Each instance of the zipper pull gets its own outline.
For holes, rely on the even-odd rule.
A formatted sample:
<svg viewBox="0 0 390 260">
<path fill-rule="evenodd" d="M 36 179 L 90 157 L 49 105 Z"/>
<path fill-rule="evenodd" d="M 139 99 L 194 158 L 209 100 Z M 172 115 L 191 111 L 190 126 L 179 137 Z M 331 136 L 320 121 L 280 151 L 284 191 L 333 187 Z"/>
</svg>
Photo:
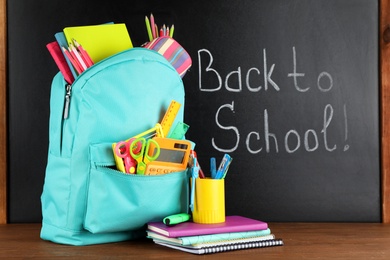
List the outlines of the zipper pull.
<svg viewBox="0 0 390 260">
<path fill-rule="evenodd" d="M 70 103 L 71 91 L 72 87 L 69 83 L 67 86 L 66 84 L 66 89 L 65 100 L 64 109 L 63 118 L 66 119 L 69 117 L 69 111 Z"/>
</svg>

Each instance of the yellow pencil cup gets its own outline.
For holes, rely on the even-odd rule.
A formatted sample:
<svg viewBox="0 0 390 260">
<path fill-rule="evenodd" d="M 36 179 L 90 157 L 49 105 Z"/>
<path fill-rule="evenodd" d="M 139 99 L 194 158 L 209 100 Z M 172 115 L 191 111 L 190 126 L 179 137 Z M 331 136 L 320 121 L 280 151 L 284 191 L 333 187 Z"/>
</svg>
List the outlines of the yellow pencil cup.
<svg viewBox="0 0 390 260">
<path fill-rule="evenodd" d="M 224 179 L 196 178 L 195 192 L 194 209 L 192 213 L 193 221 L 197 223 L 207 224 L 220 223 L 225 222 L 225 198 L 224 183 Z"/>
</svg>

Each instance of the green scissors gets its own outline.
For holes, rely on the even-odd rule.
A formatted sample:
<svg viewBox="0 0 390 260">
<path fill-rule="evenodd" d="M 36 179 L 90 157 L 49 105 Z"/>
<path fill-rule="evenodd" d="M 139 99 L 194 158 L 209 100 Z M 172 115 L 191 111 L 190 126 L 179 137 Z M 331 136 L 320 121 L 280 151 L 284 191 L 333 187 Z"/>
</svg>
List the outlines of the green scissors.
<svg viewBox="0 0 390 260">
<path fill-rule="evenodd" d="M 136 173 L 139 174 L 143 175 L 145 174 L 146 166 L 148 163 L 153 161 L 157 159 L 160 154 L 160 146 L 155 140 L 151 139 L 146 140 L 145 138 L 141 137 L 136 139 L 131 143 L 130 148 L 130 153 L 133 158 L 133 159 L 137 161 L 137 169 Z M 153 149 L 152 153 L 150 152 L 151 144 Z"/>
</svg>

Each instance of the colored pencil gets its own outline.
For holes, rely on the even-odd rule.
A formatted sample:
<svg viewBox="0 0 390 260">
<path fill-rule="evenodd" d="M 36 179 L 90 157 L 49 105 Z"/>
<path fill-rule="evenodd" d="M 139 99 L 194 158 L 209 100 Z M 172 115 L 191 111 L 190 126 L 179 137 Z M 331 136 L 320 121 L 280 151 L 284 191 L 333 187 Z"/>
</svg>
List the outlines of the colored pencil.
<svg viewBox="0 0 390 260">
<path fill-rule="evenodd" d="M 173 37 L 174 29 L 174 25 L 172 25 L 170 31 L 169 30 L 170 33 L 169 35 L 172 39 Z"/>
<path fill-rule="evenodd" d="M 80 74 L 82 73 L 82 71 L 80 67 L 76 61 L 75 61 L 73 56 L 70 53 L 65 47 L 62 47 L 62 49 L 65 54 L 68 58 L 72 64 L 77 73 Z"/>
<path fill-rule="evenodd" d="M 150 16 L 150 27 L 151 25 L 153 39 L 157 37 L 157 34 L 155 24 L 154 17 L 152 13 Z"/>
<path fill-rule="evenodd" d="M 84 61 L 86 63 L 87 67 L 91 67 L 94 63 L 85 49 L 74 39 L 73 38 L 73 42 L 76 48 L 79 52 L 81 57 Z"/>
<path fill-rule="evenodd" d="M 145 16 L 145 22 L 146 26 L 149 39 L 149 41 L 152 41 L 153 39 L 151 28 L 149 20 L 147 16 Z"/>
</svg>

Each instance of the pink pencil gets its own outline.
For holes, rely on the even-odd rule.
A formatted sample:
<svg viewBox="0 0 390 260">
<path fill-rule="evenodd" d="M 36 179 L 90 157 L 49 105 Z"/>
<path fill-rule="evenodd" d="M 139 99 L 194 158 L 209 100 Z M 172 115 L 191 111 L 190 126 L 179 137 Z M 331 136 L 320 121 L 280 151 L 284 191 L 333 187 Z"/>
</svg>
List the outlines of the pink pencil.
<svg viewBox="0 0 390 260">
<path fill-rule="evenodd" d="M 74 57 L 78 62 L 82 69 L 82 71 L 86 70 L 87 68 L 87 66 L 80 54 L 76 48 L 73 44 L 69 44 L 69 50 Z"/>
<path fill-rule="evenodd" d="M 73 66 L 79 75 L 80 74 L 82 73 L 82 71 L 79 66 L 77 62 L 75 61 L 73 57 L 68 50 L 64 47 L 62 47 L 63 51 L 68 58 L 71 62 Z"/>
<path fill-rule="evenodd" d="M 155 38 L 157 38 L 156 30 L 155 25 L 154 17 L 152 13 L 150 16 L 150 19 L 152 31 L 153 40 Z"/>
<path fill-rule="evenodd" d="M 79 52 L 80 52 L 81 56 L 86 64 L 88 68 L 94 64 L 92 60 L 89 55 L 81 45 L 74 39 L 73 40 L 74 44 Z"/>
</svg>

